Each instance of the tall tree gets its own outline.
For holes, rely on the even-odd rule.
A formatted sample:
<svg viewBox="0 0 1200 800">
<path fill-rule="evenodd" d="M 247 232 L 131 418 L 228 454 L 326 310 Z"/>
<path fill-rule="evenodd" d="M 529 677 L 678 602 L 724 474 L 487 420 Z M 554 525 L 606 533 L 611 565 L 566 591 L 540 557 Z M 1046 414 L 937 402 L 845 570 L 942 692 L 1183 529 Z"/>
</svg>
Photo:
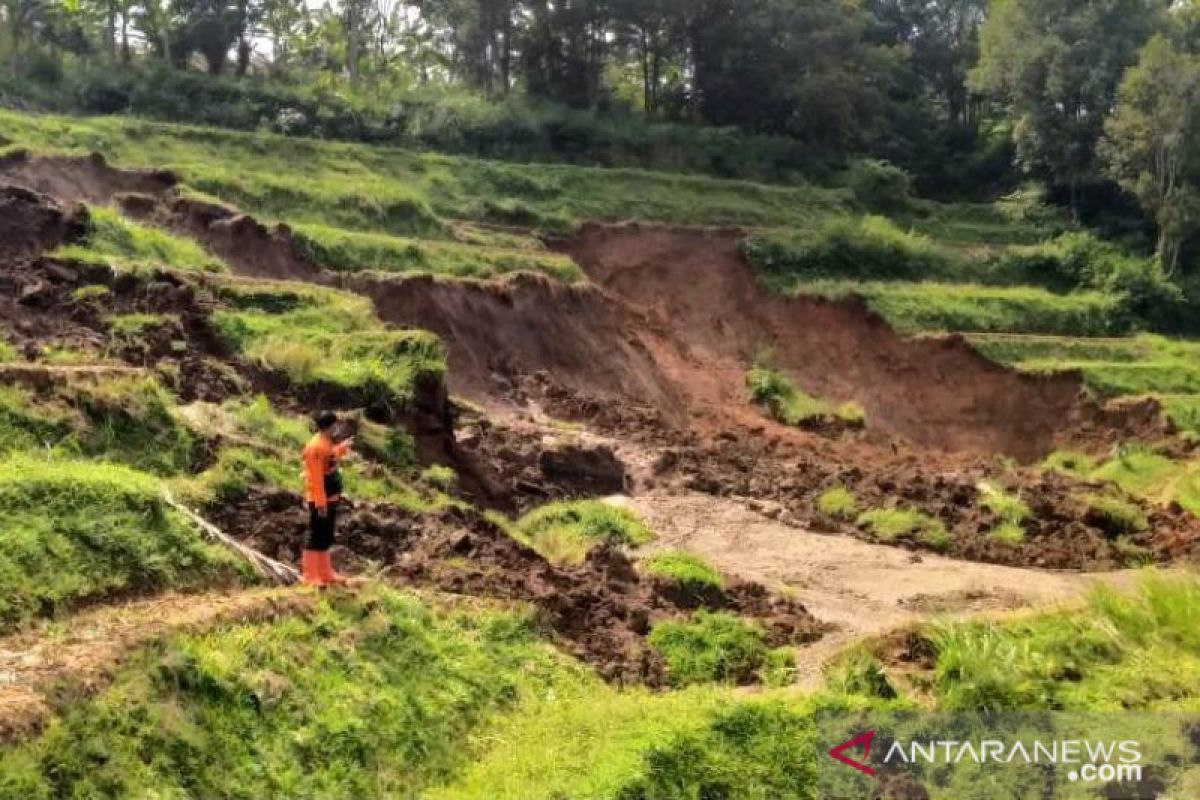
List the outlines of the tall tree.
<svg viewBox="0 0 1200 800">
<path fill-rule="evenodd" d="M 1095 152 L 1106 118 L 1115 103 L 1118 84 L 1126 68 L 1135 61 L 1139 49 L 1163 24 L 1171 0 L 993 0 L 981 32 L 981 58 L 971 77 L 972 86 L 996 98 L 1007 108 L 1022 165 L 1067 189 L 1072 211 L 1077 213 L 1080 187 L 1102 175 Z"/>
<path fill-rule="evenodd" d="M 1112 174 L 1124 188 L 1133 193 L 1155 221 L 1158 232 L 1157 256 L 1168 275 L 1177 267 L 1180 247 L 1195 222 L 1200 199 L 1196 189 L 1198 145 L 1196 138 L 1200 131 L 1200 58 L 1180 51 L 1164 36 L 1155 36 L 1142 51 L 1138 63 L 1128 70 L 1121 83 L 1115 112 L 1106 124 L 1106 137 L 1102 144 L 1102 150 Z"/>
<path fill-rule="evenodd" d="M 45 9 L 43 0 L 3 0 L 3 7 L 9 42 L 10 68 L 15 75 L 21 67 L 23 48 L 37 21 Z"/>
<path fill-rule="evenodd" d="M 686 15 L 686 0 L 613 0 L 613 11 L 616 22 L 618 39 L 636 59 L 641 73 L 644 111 L 654 114 L 660 107 L 669 63 L 682 58 Z"/>
</svg>

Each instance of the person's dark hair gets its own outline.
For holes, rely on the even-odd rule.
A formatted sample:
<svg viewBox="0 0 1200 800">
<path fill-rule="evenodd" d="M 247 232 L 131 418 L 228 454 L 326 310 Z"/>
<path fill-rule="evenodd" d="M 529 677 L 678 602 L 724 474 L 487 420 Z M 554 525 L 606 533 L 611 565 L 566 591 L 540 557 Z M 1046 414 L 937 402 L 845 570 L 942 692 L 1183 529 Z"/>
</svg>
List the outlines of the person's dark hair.
<svg viewBox="0 0 1200 800">
<path fill-rule="evenodd" d="M 314 419 L 317 430 L 322 432 L 330 430 L 338 421 L 337 415 L 331 411 L 321 411 Z"/>
</svg>

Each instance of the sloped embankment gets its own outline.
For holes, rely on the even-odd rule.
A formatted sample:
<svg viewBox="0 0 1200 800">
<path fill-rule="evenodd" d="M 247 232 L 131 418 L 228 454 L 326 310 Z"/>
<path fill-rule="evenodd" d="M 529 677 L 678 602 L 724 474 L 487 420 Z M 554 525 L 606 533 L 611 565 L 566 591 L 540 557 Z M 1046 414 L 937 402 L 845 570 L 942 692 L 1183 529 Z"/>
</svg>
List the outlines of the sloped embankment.
<svg viewBox="0 0 1200 800">
<path fill-rule="evenodd" d="M 740 388 L 742 372 L 760 354 L 769 352 L 772 363 L 809 394 L 861 404 L 872 424 L 921 446 L 985 454 L 1002 453 L 1026 460 L 1045 455 L 1065 432 L 1125 424 L 1119 414 L 1108 414 L 1081 397 L 1082 380 L 1074 374 L 1035 376 L 1019 373 L 986 359 L 959 337 L 913 339 L 899 335 L 860 302 L 781 297 L 763 289 L 739 252 L 740 232 L 679 230 L 633 226 L 611 227 L 592 225 L 557 246 L 577 260 L 591 279 L 646 313 L 688 346 L 700 370 L 676 372 L 682 391 L 703 402 L 729 403 Z M 713 395 L 714 382 L 723 390 Z"/>
</svg>

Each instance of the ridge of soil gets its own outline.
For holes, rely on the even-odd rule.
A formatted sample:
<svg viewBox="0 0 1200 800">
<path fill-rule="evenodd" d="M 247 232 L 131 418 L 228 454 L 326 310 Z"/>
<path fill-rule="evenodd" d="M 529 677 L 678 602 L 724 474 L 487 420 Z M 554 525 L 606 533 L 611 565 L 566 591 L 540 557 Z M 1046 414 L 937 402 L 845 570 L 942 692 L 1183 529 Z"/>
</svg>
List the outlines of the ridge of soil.
<svg viewBox="0 0 1200 800">
<path fill-rule="evenodd" d="M 580 566 L 555 566 L 475 511 L 451 508 L 436 514 L 416 514 L 382 503 L 358 503 L 344 517 L 333 556 L 341 569 L 354 573 L 379 567 L 385 579 L 447 592 L 531 603 L 566 650 L 595 668 L 603 678 L 618 683 L 663 686 L 668 682 L 663 661 L 645 640 L 653 624 L 664 619 L 683 619 L 697 607 L 732 611 L 762 623 L 772 646 L 807 643 L 819 639 L 827 627 L 794 600 L 771 593 L 759 585 L 732 578 L 722 596 L 688 599 L 657 580 L 640 576 L 626 554 L 606 547 L 595 548 Z M 300 509 L 300 497 L 287 492 L 256 491 L 210 515 L 214 523 L 259 551 L 281 561 L 296 563 L 303 545 L 307 519 Z"/>
<path fill-rule="evenodd" d="M 272 589 L 233 593 L 171 594 L 119 604 L 100 605 L 74 614 L 64 622 L 48 621 L 0 639 L 0 739 L 9 741 L 36 735 L 54 714 L 82 698 L 96 694 L 106 686 L 130 654 L 174 634 L 208 629 L 219 623 L 263 622 L 311 610 L 315 604 L 315 594 Z"/>
</svg>

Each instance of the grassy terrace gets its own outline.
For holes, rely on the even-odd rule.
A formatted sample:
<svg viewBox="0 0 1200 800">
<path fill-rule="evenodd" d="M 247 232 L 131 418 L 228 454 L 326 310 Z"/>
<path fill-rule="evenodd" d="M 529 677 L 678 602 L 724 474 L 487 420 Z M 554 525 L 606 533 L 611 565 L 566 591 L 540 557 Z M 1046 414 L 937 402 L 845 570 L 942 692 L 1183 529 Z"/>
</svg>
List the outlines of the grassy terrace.
<svg viewBox="0 0 1200 800">
<path fill-rule="evenodd" d="M 74 119 L 0 112 L 0 136 L 40 152 L 102 153 L 118 165 L 174 168 L 190 187 L 260 215 L 300 224 L 329 225 L 352 230 L 425 238 L 451 238 L 451 228 L 444 220 L 455 219 L 563 230 L 584 219 L 639 219 L 684 223 L 796 226 L 847 207 L 845 192 L 807 186 L 790 188 L 646 171 L 500 163 L 386 148 L 146 122 L 121 118 Z"/>
</svg>

